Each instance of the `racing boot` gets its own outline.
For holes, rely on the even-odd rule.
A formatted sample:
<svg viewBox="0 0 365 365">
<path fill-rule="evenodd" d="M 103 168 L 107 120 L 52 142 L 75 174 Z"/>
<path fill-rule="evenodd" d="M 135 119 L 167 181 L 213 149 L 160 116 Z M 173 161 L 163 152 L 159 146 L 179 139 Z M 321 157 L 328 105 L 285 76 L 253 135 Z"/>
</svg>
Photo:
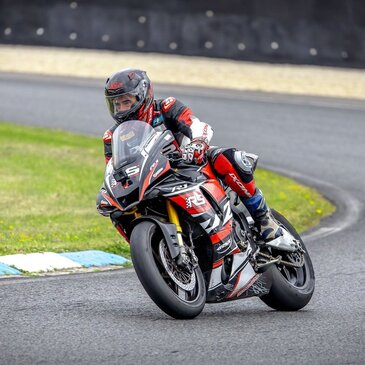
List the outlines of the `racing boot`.
<svg viewBox="0 0 365 365">
<path fill-rule="evenodd" d="M 260 230 L 260 235 L 262 239 L 266 242 L 270 241 L 282 235 L 283 235 L 283 231 L 279 224 L 275 221 L 263 195 L 260 189 L 256 189 L 255 194 L 251 197 L 242 199 L 243 203 L 255 221 L 258 225 Z"/>
</svg>

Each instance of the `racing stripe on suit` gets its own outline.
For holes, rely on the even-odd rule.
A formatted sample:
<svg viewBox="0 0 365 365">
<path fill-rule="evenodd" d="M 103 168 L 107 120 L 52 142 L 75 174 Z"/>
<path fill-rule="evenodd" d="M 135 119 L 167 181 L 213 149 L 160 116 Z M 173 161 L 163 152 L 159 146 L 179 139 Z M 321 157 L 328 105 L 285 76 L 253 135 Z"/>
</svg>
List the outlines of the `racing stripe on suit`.
<svg viewBox="0 0 365 365">
<path fill-rule="evenodd" d="M 256 186 L 253 176 L 253 171 L 251 163 L 246 157 L 245 152 L 237 150 L 233 148 L 213 148 L 208 151 L 208 157 L 216 174 L 233 190 L 240 196 L 244 198 L 250 198 L 255 194 Z"/>
</svg>

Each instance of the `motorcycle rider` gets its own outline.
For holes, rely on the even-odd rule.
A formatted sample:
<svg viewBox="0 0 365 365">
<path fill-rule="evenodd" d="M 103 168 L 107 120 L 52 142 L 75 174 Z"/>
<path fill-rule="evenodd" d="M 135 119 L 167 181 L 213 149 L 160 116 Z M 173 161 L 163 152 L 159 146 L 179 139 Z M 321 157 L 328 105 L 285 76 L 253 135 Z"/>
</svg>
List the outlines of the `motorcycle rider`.
<svg viewBox="0 0 365 365">
<path fill-rule="evenodd" d="M 273 218 L 262 192 L 256 186 L 253 174 L 253 168 L 249 158 L 244 151 L 239 151 L 234 148 L 228 148 L 208 147 L 213 134 L 211 127 L 194 116 L 191 109 L 178 100 L 172 97 L 155 101 L 151 83 L 146 72 L 138 69 L 128 68 L 116 72 L 106 81 L 105 92 L 106 102 L 110 113 L 116 123 L 105 132 L 103 137 L 105 160 L 107 164 L 112 156 L 112 136 L 115 129 L 122 123 L 128 120 L 139 120 L 147 123 L 156 128 L 169 129 L 175 136 L 175 148 L 182 152 L 182 157 L 187 163 L 202 164 L 207 158 L 215 174 L 237 193 L 259 227 L 261 237 L 267 242 L 282 235 L 282 229 Z M 101 195 L 107 193 L 103 185 L 96 200 L 98 212 L 105 216 L 109 216 L 117 230 L 125 237 L 125 231 L 113 214 L 117 210 Z"/>
</svg>

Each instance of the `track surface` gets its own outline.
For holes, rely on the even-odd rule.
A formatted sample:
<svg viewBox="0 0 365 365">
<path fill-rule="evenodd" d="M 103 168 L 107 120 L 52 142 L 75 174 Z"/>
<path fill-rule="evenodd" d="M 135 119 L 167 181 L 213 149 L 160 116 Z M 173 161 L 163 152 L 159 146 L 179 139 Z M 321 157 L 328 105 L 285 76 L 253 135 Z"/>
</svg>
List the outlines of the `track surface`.
<svg viewBox="0 0 365 365">
<path fill-rule="evenodd" d="M 305 240 L 314 262 L 316 275 L 316 290 L 312 300 L 305 309 L 295 313 L 283 313 L 272 311 L 257 299 L 252 299 L 207 306 L 199 317 L 191 321 L 177 321 L 169 318 L 156 307 L 142 289 L 132 268 L 109 272 L 33 278 L 6 279 L 0 280 L 0 364 L 146 364 L 181 364 L 185 363 L 200 364 L 242 363 L 257 364 L 275 363 L 296 364 L 365 364 L 364 343 L 364 297 L 365 177 L 364 159 L 365 147 L 365 107 L 363 102 L 217 90 L 205 90 L 158 86 L 154 88 L 158 97 L 174 95 L 192 107 L 200 119 L 210 122 L 215 130 L 214 143 L 218 145 L 235 146 L 260 154 L 262 165 L 284 172 L 316 187 L 339 204 L 339 210 L 335 217 L 327 220 L 321 230 L 307 234 Z M 7 120 L 22 124 L 46 126 L 101 136 L 112 121 L 106 110 L 102 94 L 103 82 L 0 74 L 0 120 Z"/>
</svg>

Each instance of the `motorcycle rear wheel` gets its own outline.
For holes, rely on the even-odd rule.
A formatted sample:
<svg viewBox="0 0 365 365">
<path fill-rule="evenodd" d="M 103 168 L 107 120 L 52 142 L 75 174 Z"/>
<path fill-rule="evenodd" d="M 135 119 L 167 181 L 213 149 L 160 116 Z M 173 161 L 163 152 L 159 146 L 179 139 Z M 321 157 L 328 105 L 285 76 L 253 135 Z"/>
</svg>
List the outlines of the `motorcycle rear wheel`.
<svg viewBox="0 0 365 365">
<path fill-rule="evenodd" d="M 268 294 L 260 297 L 263 302 L 274 309 L 284 311 L 296 311 L 306 306 L 309 302 L 313 294 L 315 285 L 315 278 L 313 266 L 308 251 L 299 235 L 293 226 L 288 222 L 286 218 L 276 211 L 272 209 L 273 217 L 290 232 L 294 237 L 300 241 L 301 245 L 305 252 L 304 257 L 304 265 L 299 268 L 287 267 L 283 265 L 274 266 L 270 269 L 272 277 L 272 286 Z M 293 260 L 295 262 L 295 256 Z"/>
<path fill-rule="evenodd" d="M 134 228 L 131 237 L 131 257 L 136 272 L 139 279 L 147 293 L 159 308 L 172 317 L 178 319 L 191 319 L 200 314 L 204 307 L 206 299 L 205 283 L 201 269 L 197 267 L 190 273 L 179 268 L 170 257 L 166 242 L 160 230 L 155 223 L 148 221 L 143 221 Z"/>
</svg>

